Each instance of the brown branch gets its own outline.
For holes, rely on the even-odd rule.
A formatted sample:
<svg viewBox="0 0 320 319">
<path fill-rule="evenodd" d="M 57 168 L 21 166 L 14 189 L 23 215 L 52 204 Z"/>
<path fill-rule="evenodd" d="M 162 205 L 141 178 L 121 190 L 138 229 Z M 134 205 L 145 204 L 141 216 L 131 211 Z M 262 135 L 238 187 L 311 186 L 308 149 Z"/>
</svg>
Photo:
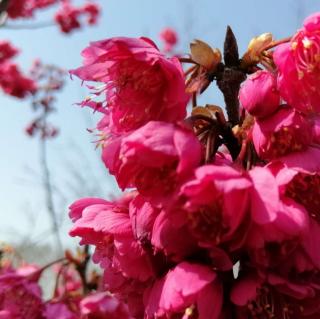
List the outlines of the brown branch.
<svg viewBox="0 0 320 319">
<path fill-rule="evenodd" d="M 87 279 L 87 269 L 90 258 L 89 247 L 89 245 L 85 245 L 83 253 L 84 253 L 84 258 L 82 262 L 78 264 L 75 265 L 81 279 L 84 293 L 86 294 L 87 293 L 89 289 Z"/>
<path fill-rule="evenodd" d="M 1 15 L 6 12 L 7 9 L 9 4 L 10 0 L 2 0 L 0 3 L 0 15 Z"/>
<path fill-rule="evenodd" d="M 233 68 L 225 67 L 223 71 L 219 74 L 216 82 L 218 87 L 223 94 L 226 106 L 227 113 L 229 122 L 234 126 L 238 124 L 240 119 L 239 110 L 239 101 L 238 96 L 241 83 L 246 79 L 245 73 L 237 69 Z"/>
</svg>

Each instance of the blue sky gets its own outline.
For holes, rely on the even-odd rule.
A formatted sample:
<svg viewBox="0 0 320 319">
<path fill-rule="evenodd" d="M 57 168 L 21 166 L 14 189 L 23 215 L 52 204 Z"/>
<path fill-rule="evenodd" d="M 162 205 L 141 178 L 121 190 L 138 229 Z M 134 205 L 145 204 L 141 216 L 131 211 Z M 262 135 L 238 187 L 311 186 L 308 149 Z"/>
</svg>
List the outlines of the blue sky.
<svg viewBox="0 0 320 319">
<path fill-rule="evenodd" d="M 80 52 L 89 42 L 115 36 L 147 36 L 159 43 L 158 34 L 165 26 L 171 26 L 177 30 L 181 38 L 179 49 L 186 53 L 188 42 L 195 38 L 199 38 L 214 46 L 221 48 L 223 44 L 224 33 L 227 25 L 231 25 L 238 40 L 240 51 L 243 53 L 248 43 L 253 36 L 266 32 L 272 32 L 275 38 L 285 37 L 293 33 L 301 23 L 305 16 L 320 9 L 319 0 L 275 0 L 263 1 L 245 0 L 239 1 L 233 0 L 164 0 L 160 1 L 150 0 L 97 0 L 103 9 L 103 15 L 99 25 L 68 36 L 61 35 L 55 27 L 33 30 L 14 30 L 0 29 L 0 39 L 8 39 L 21 49 L 21 54 L 17 60 L 24 69 L 28 69 L 34 58 L 41 57 L 44 62 L 56 64 L 67 69 L 75 68 L 81 64 Z M 0 95 L 0 116 L 1 120 L 0 131 L 1 136 L 0 143 L 2 154 L 0 158 L 0 218 L 0 240 L 19 241 L 25 236 L 37 240 L 51 240 L 47 232 L 49 225 L 41 188 L 41 174 L 39 168 L 39 142 L 35 139 L 30 139 L 24 134 L 23 129 L 33 116 L 28 103 L 19 101 Z M 85 128 L 92 127 L 95 120 L 88 110 L 81 109 L 73 104 L 81 100 L 87 93 L 86 89 L 80 86 L 80 80 L 68 81 L 66 88 L 59 96 L 57 113 L 52 116 L 52 121 L 60 127 L 61 134 L 56 140 L 49 143 L 50 166 L 57 195 L 57 206 L 62 216 L 66 217 L 67 213 L 66 206 L 79 196 L 87 196 L 98 185 L 97 193 L 107 196 L 116 192 L 114 182 L 100 164 L 98 152 L 94 150 L 93 137 Z M 206 96 L 206 103 L 221 104 L 221 97 L 215 95 L 214 90 Z M 33 23 L 51 20 L 51 11 L 39 15 Z M 70 224 L 66 220 L 61 231 L 65 235 Z M 81 179 L 73 177 L 73 171 L 80 172 Z M 14 23 L 26 24 L 25 20 Z"/>
</svg>

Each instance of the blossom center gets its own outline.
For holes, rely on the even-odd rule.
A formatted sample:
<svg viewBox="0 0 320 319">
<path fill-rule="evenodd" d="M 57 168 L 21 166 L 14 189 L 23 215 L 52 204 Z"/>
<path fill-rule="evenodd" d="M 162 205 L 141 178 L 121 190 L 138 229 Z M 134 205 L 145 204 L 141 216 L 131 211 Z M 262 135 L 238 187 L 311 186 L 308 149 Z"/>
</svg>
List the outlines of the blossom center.
<svg viewBox="0 0 320 319">
<path fill-rule="evenodd" d="M 291 46 L 292 49 L 295 53 L 295 58 L 296 66 L 298 70 L 298 75 L 301 80 L 305 75 L 313 73 L 317 69 L 319 69 L 320 55 L 320 33 L 316 32 L 311 35 L 306 35 L 300 32 L 293 38 Z"/>
<path fill-rule="evenodd" d="M 257 289 L 257 296 L 255 300 L 249 302 L 247 308 L 248 306 L 249 317 L 247 318 L 254 319 L 291 319 L 295 314 L 291 305 L 287 301 L 284 296 L 278 293 L 268 285 L 265 285 Z"/>
<path fill-rule="evenodd" d="M 301 139 L 299 139 L 299 130 L 301 129 L 299 125 L 293 126 L 285 126 L 281 128 L 273 133 L 266 148 L 267 153 L 269 149 L 273 157 L 282 156 L 289 153 L 293 151 L 301 151 L 304 147 L 304 141 Z"/>
<path fill-rule="evenodd" d="M 302 205 L 306 208 L 310 215 L 312 217 L 320 223 L 320 175 L 316 174 L 313 175 L 300 173 L 293 178 L 286 188 L 285 195 L 290 198 L 294 200 L 298 203 Z"/>
<path fill-rule="evenodd" d="M 228 227 L 224 223 L 223 218 L 222 203 L 222 199 L 218 198 L 210 207 L 203 207 L 196 211 L 188 214 L 188 218 L 190 223 L 189 226 L 193 234 L 201 243 L 218 245 L 221 243 L 223 235 L 228 231 Z"/>
</svg>

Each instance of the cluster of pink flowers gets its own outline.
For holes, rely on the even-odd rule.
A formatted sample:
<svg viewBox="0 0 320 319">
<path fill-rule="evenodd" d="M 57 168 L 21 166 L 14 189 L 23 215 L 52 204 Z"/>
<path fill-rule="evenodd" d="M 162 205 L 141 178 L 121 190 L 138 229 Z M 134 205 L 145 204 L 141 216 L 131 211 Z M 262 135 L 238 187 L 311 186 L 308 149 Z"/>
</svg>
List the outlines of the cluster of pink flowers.
<svg viewBox="0 0 320 319">
<path fill-rule="evenodd" d="M 18 54 L 19 50 L 12 46 L 11 42 L 5 41 L 0 41 L 0 86 L 3 91 L 7 94 L 19 98 L 23 98 L 27 95 L 36 91 L 37 87 L 35 82 L 31 78 L 26 76 L 21 72 L 19 67 L 16 63 L 12 62 L 12 58 L 13 58 Z"/>
<path fill-rule="evenodd" d="M 38 58 L 34 62 L 30 71 L 31 78 L 37 83 L 38 87 L 37 91 L 32 95 L 32 107 L 35 115 L 31 122 L 26 126 L 25 132 L 31 137 L 38 135 L 43 139 L 53 138 L 57 136 L 59 132 L 58 128 L 49 123 L 48 119 L 49 115 L 56 111 L 54 104 L 56 103 L 56 98 L 55 93 L 63 89 L 66 71 L 56 66 L 43 64 Z"/>
<path fill-rule="evenodd" d="M 65 33 L 69 33 L 74 30 L 81 28 L 82 24 L 82 18 L 86 16 L 86 23 L 89 25 L 93 25 L 97 23 L 97 20 L 100 14 L 100 8 L 96 3 L 92 2 L 87 2 L 79 7 L 74 6 L 69 0 L 67 2 L 66 0 L 62 2 L 60 9 L 56 13 L 54 18 L 56 22 L 60 27 L 61 31 Z"/>
<path fill-rule="evenodd" d="M 24 263 L 15 268 L 9 258 L 0 257 L 0 319 L 96 319 L 100 318 L 121 319 L 128 318 L 129 315 L 127 306 L 109 293 L 99 290 L 100 276 L 94 276 L 92 272 L 91 281 L 87 274 L 80 276 L 80 271 L 82 261 L 81 258 L 75 258 L 69 251 L 66 258 L 51 263 L 41 268 L 36 265 L 32 265 Z M 43 273 L 49 266 L 54 266 L 56 280 L 53 293 L 49 299 L 45 300 L 40 283 L 39 283 Z M 94 286 L 95 292 L 86 292 L 87 286 Z"/>
<path fill-rule="evenodd" d="M 8 1 L 7 11 L 8 17 L 12 19 L 25 18 L 29 18 L 33 17 L 34 11 L 48 7 L 56 3 L 58 1 L 56 0 L 16 0 L 14 1 Z"/>
<path fill-rule="evenodd" d="M 75 6 L 72 2 L 72 0 L 61 0 L 63 1 L 55 0 L 15 0 L 9 2 L 6 10 L 9 18 L 11 19 L 28 18 L 28 19 L 33 17 L 35 12 L 41 9 L 45 9 L 54 5 L 60 5 L 57 11 L 55 14 L 54 19 L 60 28 L 61 31 L 65 33 L 69 33 L 74 30 L 80 28 L 84 24 L 82 20 L 86 18 L 86 24 L 93 25 L 97 23 L 98 18 L 100 14 L 100 8 L 97 3 L 89 0 L 80 6 Z"/>
<path fill-rule="evenodd" d="M 249 64 L 248 74 L 253 72 L 242 85 L 239 94 L 242 118 L 227 135 L 221 125 L 227 130 L 231 124 L 222 120 L 222 111 L 217 107 L 196 108 L 193 116 L 187 118 L 187 104 L 190 98 L 185 89 L 185 76 L 178 57 L 166 58 L 149 38 L 114 38 L 92 43 L 83 51 L 84 65 L 70 72 L 85 81 L 97 82 L 99 87 L 94 88 L 94 96 L 100 96 L 100 101 L 89 97 L 82 104 L 102 113 L 103 117 L 97 126 L 104 164 L 116 179 L 120 188 L 126 191 L 121 198 L 111 201 L 98 198 L 83 198 L 70 205 L 70 217 L 74 224 L 69 235 L 81 237 L 81 245 L 92 245 L 96 248 L 92 259 L 104 269 L 104 294 L 96 296 L 93 302 L 82 302 L 82 309 L 105 309 L 106 298 L 116 298 L 109 318 L 182 319 L 264 319 L 268 318 L 315 319 L 320 317 L 320 248 L 320 94 L 320 13 L 316 13 L 305 20 L 303 27 L 286 43 L 279 44 L 274 40 L 261 49 L 260 38 L 248 48 L 255 49 L 264 60 L 261 69 L 258 58 L 255 69 Z M 225 72 L 222 64 L 210 62 L 209 58 L 219 56 L 207 45 L 198 40 L 189 60 L 200 68 L 209 61 L 209 72 Z M 231 133 L 242 146 L 240 153 L 232 159 L 226 150 L 231 147 L 227 140 Z M 220 147 L 211 154 L 210 142 L 218 138 L 228 148 Z M 241 61 L 236 62 L 225 55 L 241 72 L 246 72 Z"/>
</svg>

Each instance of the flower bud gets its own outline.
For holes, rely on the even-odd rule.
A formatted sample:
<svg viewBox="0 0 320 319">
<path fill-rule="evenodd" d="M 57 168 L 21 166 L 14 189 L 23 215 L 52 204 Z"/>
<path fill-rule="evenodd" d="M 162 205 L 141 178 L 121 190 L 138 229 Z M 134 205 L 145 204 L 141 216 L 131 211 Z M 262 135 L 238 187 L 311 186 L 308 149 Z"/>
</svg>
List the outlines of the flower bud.
<svg viewBox="0 0 320 319">
<path fill-rule="evenodd" d="M 262 118 L 272 114 L 276 111 L 279 106 L 280 102 L 280 97 L 279 93 L 276 88 L 276 79 L 275 75 L 267 71 L 263 70 L 264 71 L 259 71 L 249 76 L 242 86 L 239 93 L 239 97 L 241 105 L 252 115 L 258 118 Z"/>
</svg>

